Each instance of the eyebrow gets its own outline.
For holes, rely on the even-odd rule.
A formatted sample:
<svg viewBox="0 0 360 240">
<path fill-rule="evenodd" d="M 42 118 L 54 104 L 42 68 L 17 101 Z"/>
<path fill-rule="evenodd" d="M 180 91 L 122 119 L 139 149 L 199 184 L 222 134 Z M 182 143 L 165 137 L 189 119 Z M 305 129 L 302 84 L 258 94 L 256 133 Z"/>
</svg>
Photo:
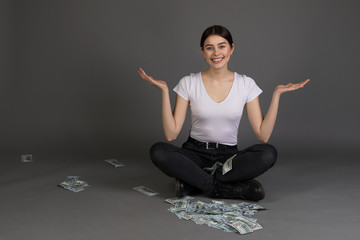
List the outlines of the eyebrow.
<svg viewBox="0 0 360 240">
<path fill-rule="evenodd" d="M 226 42 L 222 42 L 217 45 L 219 45 L 226 44 Z M 213 44 L 206 44 L 205 47 L 208 46 L 213 46 Z"/>
</svg>

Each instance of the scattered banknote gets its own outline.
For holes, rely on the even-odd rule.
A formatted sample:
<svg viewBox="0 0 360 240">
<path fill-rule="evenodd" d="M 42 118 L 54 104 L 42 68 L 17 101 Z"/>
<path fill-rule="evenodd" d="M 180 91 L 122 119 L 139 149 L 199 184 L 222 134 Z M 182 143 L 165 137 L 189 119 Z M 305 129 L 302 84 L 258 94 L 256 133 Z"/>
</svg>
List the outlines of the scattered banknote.
<svg viewBox="0 0 360 240">
<path fill-rule="evenodd" d="M 165 199 L 164 201 L 173 205 L 176 205 L 174 204 L 178 201 L 185 200 L 189 200 L 194 199 L 194 198 L 190 196 L 186 196 L 182 198 L 177 198 Z"/>
<path fill-rule="evenodd" d="M 202 169 L 213 176 L 214 174 L 218 168 L 222 167 L 222 174 L 224 175 L 228 172 L 232 170 L 232 161 L 235 157 L 238 154 L 236 154 L 227 159 L 225 163 L 223 164 L 219 162 L 216 162 L 212 167 L 208 167 Z"/>
<path fill-rule="evenodd" d="M 216 162 L 211 168 L 209 167 L 203 168 L 203 170 L 212 175 L 214 175 L 215 172 L 218 168 L 223 166 L 223 164 L 219 162 Z"/>
<path fill-rule="evenodd" d="M 106 162 L 115 167 L 115 168 L 125 166 L 125 164 L 124 164 L 120 161 L 116 159 L 108 159 L 104 161 Z"/>
<path fill-rule="evenodd" d="M 232 161 L 235 157 L 238 154 L 236 154 L 234 155 L 228 159 L 227 160 L 224 164 L 222 168 L 222 174 L 224 175 L 231 170 L 232 170 Z"/>
<path fill-rule="evenodd" d="M 89 184 L 84 181 L 79 180 L 79 176 L 67 176 L 66 180 L 60 183 L 59 186 L 63 187 L 65 189 L 75 192 L 79 192 L 85 190 L 85 188 L 90 186 Z"/>
<path fill-rule="evenodd" d="M 195 199 L 191 197 L 186 196 L 182 198 L 178 198 L 166 199 L 165 202 L 169 203 L 173 206 L 168 210 L 176 215 L 180 219 L 191 220 L 198 224 L 205 224 L 211 227 L 222 230 L 226 232 L 236 232 L 240 234 L 247 234 L 263 228 L 257 221 L 257 219 L 253 218 L 254 214 L 260 210 L 265 210 L 260 205 L 246 202 L 242 202 L 234 204 L 229 204 L 223 201 L 212 200 L 209 204 Z"/>
<path fill-rule="evenodd" d="M 140 186 L 132 188 L 135 189 L 135 190 L 144 194 L 148 196 L 152 196 L 160 194 L 159 193 L 152 190 L 146 187 L 143 186 Z"/>
<path fill-rule="evenodd" d="M 33 156 L 30 154 L 22 154 L 21 157 L 21 162 L 25 163 L 32 162 L 33 162 Z"/>
</svg>

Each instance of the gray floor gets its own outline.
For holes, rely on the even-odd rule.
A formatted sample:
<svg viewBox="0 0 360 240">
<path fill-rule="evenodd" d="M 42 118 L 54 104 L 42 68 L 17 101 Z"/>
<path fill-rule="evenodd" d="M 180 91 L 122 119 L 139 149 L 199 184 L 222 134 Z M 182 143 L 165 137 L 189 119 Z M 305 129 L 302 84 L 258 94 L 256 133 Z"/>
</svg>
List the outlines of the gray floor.
<svg viewBox="0 0 360 240">
<path fill-rule="evenodd" d="M 358 239 L 360 218 L 359 203 L 360 197 L 359 188 L 360 180 L 359 175 L 360 163 L 356 157 L 348 157 L 342 158 L 335 156 L 325 158 L 287 154 L 280 155 L 277 165 L 259 179 L 264 185 L 267 195 L 259 204 L 268 209 L 254 216 L 264 228 L 251 234 L 241 236 L 234 233 L 227 233 L 202 225 L 197 225 L 191 221 L 180 220 L 173 214 L 167 211 L 169 205 L 162 200 L 173 196 L 173 181 L 159 172 L 148 160 L 142 157 L 99 156 L 59 156 L 52 154 L 34 155 L 34 163 L 21 163 L 19 154 L 8 154 L 1 157 L 0 166 L 0 236 L 1 240 L 24 239 L 28 240 L 87 239 L 177 239 L 290 239 L 294 240 L 315 239 L 319 240 L 343 239 Z M 81 179 L 91 184 L 90 188 L 82 192 L 74 193 L 56 186 L 69 175 L 79 175 Z M 145 185 L 161 193 L 157 196 L 148 197 L 131 189 L 139 185 Z M 117 157 L 126 163 L 126 167 L 115 169 L 102 160 L 113 157 Z M 207 202 L 211 200 L 200 196 L 196 198 Z"/>
</svg>

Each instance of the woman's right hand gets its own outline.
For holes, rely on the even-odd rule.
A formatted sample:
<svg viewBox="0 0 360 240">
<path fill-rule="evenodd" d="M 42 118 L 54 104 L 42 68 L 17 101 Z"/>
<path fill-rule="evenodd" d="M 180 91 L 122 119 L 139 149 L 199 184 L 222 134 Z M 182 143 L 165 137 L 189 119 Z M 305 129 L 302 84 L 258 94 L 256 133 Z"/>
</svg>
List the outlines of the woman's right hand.
<svg viewBox="0 0 360 240">
<path fill-rule="evenodd" d="M 157 87 L 158 88 L 163 91 L 166 90 L 168 90 L 168 87 L 165 81 L 160 80 L 156 80 L 151 76 L 147 75 L 143 69 L 141 67 L 138 71 L 139 75 L 146 81 L 153 86 Z"/>
</svg>

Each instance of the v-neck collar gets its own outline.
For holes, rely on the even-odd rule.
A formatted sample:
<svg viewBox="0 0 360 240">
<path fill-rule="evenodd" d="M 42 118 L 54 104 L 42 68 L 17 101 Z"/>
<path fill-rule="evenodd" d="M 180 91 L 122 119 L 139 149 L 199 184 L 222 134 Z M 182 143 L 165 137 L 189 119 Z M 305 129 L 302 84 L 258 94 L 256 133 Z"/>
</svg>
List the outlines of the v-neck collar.
<svg viewBox="0 0 360 240">
<path fill-rule="evenodd" d="M 211 101 L 212 102 L 216 104 L 221 104 L 227 101 L 227 100 L 230 96 L 233 90 L 235 84 L 236 78 L 236 74 L 237 76 L 236 72 L 234 72 L 234 76 L 232 85 L 230 90 L 228 94 L 221 102 L 217 102 L 213 99 L 211 98 L 206 89 L 202 78 L 202 72 L 198 73 L 200 74 L 200 83 L 204 92 L 205 92 L 207 96 Z"/>
</svg>

